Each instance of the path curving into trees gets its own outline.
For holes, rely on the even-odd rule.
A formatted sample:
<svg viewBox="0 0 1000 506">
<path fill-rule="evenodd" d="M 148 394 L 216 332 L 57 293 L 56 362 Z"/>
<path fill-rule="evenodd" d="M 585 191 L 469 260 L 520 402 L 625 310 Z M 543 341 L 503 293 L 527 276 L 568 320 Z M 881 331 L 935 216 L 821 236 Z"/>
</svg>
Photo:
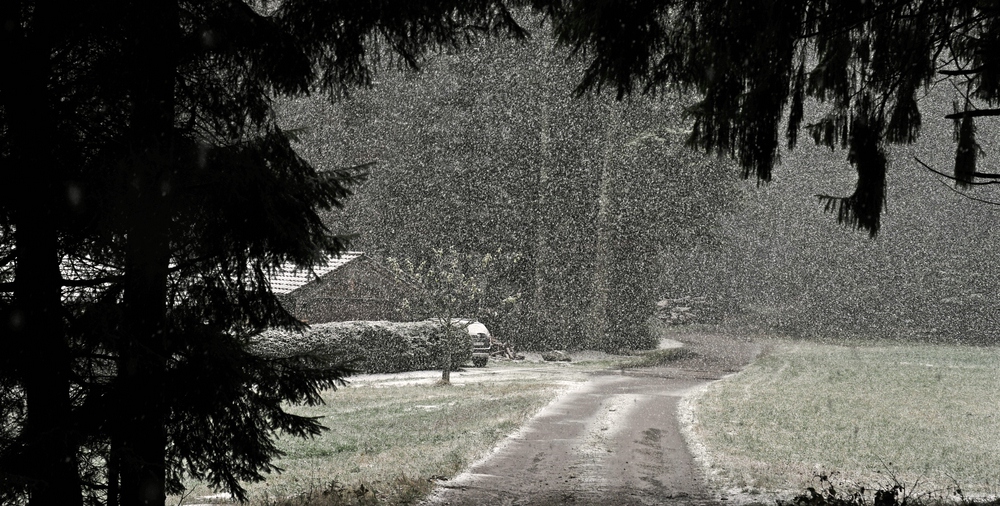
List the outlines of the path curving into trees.
<svg viewBox="0 0 1000 506">
<path fill-rule="evenodd" d="M 715 504 L 714 500 L 681 435 L 677 418 L 678 401 L 689 391 L 737 371 L 767 351 L 762 344 L 738 339 L 703 335 L 684 338 L 685 346 L 695 352 L 692 356 L 663 367 L 600 373 L 547 406 L 490 454 L 453 479 L 441 483 L 424 505 L 542 505 L 571 504 L 580 505 Z"/>
</svg>

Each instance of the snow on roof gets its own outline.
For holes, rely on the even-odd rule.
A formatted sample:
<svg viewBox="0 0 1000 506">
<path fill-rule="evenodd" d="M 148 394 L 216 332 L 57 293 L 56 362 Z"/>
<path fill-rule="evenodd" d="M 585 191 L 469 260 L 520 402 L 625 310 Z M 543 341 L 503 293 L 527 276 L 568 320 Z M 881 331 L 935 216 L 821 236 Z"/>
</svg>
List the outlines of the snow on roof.
<svg viewBox="0 0 1000 506">
<path fill-rule="evenodd" d="M 278 294 L 287 294 L 333 271 L 362 256 L 363 252 L 345 252 L 338 256 L 330 256 L 327 260 L 325 265 L 317 265 L 311 269 L 298 267 L 292 263 L 285 263 L 269 277 L 273 293 Z"/>
</svg>

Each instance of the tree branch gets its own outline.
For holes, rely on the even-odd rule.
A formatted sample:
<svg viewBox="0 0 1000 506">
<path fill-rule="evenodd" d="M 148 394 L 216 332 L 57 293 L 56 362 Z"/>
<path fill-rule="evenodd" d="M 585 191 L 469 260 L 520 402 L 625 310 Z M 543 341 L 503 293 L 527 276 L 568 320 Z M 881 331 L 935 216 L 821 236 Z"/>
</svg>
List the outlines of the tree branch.
<svg viewBox="0 0 1000 506">
<path fill-rule="evenodd" d="M 1000 116 L 1000 109 L 978 109 L 976 110 L 962 111 L 946 115 L 945 119 L 959 119 L 967 117 L 977 117 Z"/>
<path fill-rule="evenodd" d="M 96 278 L 83 280 L 77 279 L 63 279 L 62 287 L 90 287 L 97 286 L 109 283 L 119 282 L 123 280 L 123 276 L 105 276 Z"/>
<path fill-rule="evenodd" d="M 966 198 L 974 201 L 991 205 L 1000 206 L 1000 202 L 983 199 L 971 196 L 966 193 L 960 191 L 944 182 L 939 180 L 941 184 L 950 190 Z"/>
<path fill-rule="evenodd" d="M 109 283 L 120 282 L 123 278 L 120 276 L 107 276 L 85 280 L 73 279 L 63 279 L 61 285 L 64 287 L 91 287 L 98 286 Z M 0 293 L 9 293 L 14 291 L 15 287 L 15 282 L 4 282 L 0 284 Z"/>
<path fill-rule="evenodd" d="M 954 181 L 959 181 L 956 177 L 939 171 L 931 167 L 916 157 L 913 158 L 926 169 L 938 175 Z M 1000 179 L 1000 174 L 993 174 L 976 172 L 972 174 L 976 177 L 980 177 L 988 179 Z M 983 185 L 1000 184 L 1000 181 L 982 181 L 978 182 L 974 181 L 968 182 L 963 181 L 964 184 L 975 185 Z"/>
<path fill-rule="evenodd" d="M 942 75 L 949 76 L 965 76 L 972 75 L 980 73 L 983 69 L 983 67 L 978 67 L 973 69 L 947 70 L 939 70 L 938 73 Z"/>
</svg>

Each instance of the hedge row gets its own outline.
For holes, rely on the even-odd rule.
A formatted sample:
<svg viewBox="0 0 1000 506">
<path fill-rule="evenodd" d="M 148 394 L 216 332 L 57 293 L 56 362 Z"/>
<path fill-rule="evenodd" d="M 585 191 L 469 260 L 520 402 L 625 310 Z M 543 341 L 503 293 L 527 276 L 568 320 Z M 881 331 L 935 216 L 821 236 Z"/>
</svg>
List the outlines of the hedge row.
<svg viewBox="0 0 1000 506">
<path fill-rule="evenodd" d="M 382 373 L 437 369 L 442 367 L 445 332 L 438 323 L 428 322 L 348 321 L 312 325 L 302 333 L 278 330 L 268 330 L 255 337 L 251 345 L 254 352 L 262 356 L 281 357 L 307 353 L 316 353 L 351 361 L 351 367 L 359 372 Z M 454 328 L 452 362 L 455 367 L 471 360 L 472 352 L 471 340 L 464 329 Z"/>
</svg>

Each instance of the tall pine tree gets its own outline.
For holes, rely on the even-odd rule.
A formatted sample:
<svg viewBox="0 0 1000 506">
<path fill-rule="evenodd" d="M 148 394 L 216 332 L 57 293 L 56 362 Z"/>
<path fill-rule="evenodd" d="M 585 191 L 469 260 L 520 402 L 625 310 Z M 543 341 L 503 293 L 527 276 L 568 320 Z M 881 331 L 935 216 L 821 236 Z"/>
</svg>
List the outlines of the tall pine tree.
<svg viewBox="0 0 1000 506">
<path fill-rule="evenodd" d="M 277 451 L 272 442 L 276 430 L 307 436 L 321 429 L 317 421 L 284 413 L 282 402 L 317 402 L 319 389 L 335 385 L 344 372 L 332 357 L 297 356 L 276 361 L 257 358 L 246 349 L 250 336 L 268 326 L 298 326 L 272 295 L 265 274 L 286 260 L 309 266 L 343 250 L 346 244 L 323 225 L 317 212 L 342 204 L 359 173 L 348 168 L 313 167 L 294 153 L 289 134 L 277 127 L 272 110 L 274 97 L 322 91 L 336 97 L 369 81 L 380 58 L 416 65 L 423 51 L 462 45 L 478 35 L 523 35 L 500 1 L 455 1 L 346 3 L 209 1 L 97 2 L 22 1 L 4 3 L 3 59 L 9 70 L 0 84 L 3 164 L 10 174 L 25 178 L 19 187 L 5 186 L 3 203 L 4 285 L 2 341 L 7 348 L 0 380 L 15 393 L 3 406 L 4 439 L 0 444 L 0 468 L 6 500 L 37 505 L 101 502 L 130 505 L 163 504 L 167 492 L 176 491 L 184 472 L 197 476 L 241 497 L 238 480 L 259 479 Z"/>
</svg>

